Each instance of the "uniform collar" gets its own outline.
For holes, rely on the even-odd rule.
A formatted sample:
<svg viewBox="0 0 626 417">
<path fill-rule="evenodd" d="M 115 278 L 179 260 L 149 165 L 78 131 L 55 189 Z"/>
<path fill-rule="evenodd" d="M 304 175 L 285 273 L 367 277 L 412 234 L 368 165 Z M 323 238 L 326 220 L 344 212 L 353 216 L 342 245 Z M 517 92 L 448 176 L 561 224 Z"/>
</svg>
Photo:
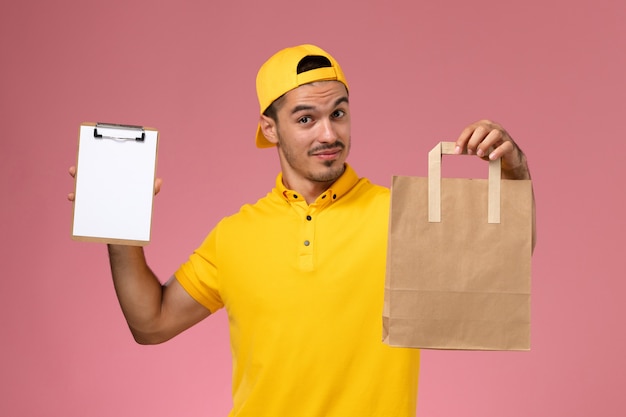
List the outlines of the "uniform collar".
<svg viewBox="0 0 626 417">
<path fill-rule="evenodd" d="M 319 196 L 313 204 L 324 206 L 335 202 L 339 200 L 355 186 L 359 179 L 356 173 L 349 164 L 346 163 L 344 172 L 326 191 Z M 284 186 L 282 172 L 277 175 L 275 192 L 287 201 L 291 203 L 296 203 L 305 201 L 303 196 L 297 192 L 289 189 Z"/>
</svg>

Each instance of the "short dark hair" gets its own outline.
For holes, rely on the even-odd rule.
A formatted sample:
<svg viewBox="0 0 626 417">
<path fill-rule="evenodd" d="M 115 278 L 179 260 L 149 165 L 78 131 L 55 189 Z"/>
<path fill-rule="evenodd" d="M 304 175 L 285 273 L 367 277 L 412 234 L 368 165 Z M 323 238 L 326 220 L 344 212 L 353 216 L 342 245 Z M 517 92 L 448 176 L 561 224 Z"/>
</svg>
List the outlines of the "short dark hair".
<svg viewBox="0 0 626 417">
<path fill-rule="evenodd" d="M 333 67 L 330 61 L 326 56 L 313 55 L 309 55 L 300 60 L 297 66 L 297 74 L 320 68 L 329 67 Z M 284 93 L 270 104 L 270 105 L 263 113 L 264 115 L 273 119 L 276 123 L 278 122 L 277 113 L 281 106 L 284 97 Z"/>
</svg>

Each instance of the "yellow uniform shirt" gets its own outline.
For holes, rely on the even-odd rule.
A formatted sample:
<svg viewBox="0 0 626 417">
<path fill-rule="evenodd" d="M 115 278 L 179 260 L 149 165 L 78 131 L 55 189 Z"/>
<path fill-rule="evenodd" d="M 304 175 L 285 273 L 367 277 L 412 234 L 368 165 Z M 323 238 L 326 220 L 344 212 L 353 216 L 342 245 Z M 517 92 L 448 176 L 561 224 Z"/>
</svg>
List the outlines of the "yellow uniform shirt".
<svg viewBox="0 0 626 417">
<path fill-rule="evenodd" d="M 415 417 L 419 360 L 419 350 L 388 347 L 381 342 L 385 267 L 389 203 L 389 190 L 359 178 L 350 166 L 346 166 L 346 172 L 310 206 L 299 194 L 285 188 L 279 174 L 275 189 L 255 204 L 243 206 L 239 213 L 222 220 L 176 274 L 177 279 L 193 298 L 213 312 L 222 307 L 226 309 L 229 321 L 233 359 L 233 417 Z"/>
</svg>

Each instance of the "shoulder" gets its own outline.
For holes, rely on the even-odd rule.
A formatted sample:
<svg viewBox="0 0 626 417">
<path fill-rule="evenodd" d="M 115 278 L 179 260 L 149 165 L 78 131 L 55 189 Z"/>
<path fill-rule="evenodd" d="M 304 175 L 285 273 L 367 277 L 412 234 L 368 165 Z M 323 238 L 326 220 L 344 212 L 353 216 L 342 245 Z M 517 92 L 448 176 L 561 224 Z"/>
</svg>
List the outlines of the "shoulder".
<svg viewBox="0 0 626 417">
<path fill-rule="evenodd" d="M 360 178 L 351 191 L 347 196 L 348 197 L 364 201 L 368 201 L 374 203 L 388 204 L 390 195 L 390 191 L 389 188 L 379 185 L 373 183 L 366 178 Z"/>
<path fill-rule="evenodd" d="M 217 228 L 232 227 L 241 227 L 253 223 L 257 223 L 270 218 L 280 217 L 281 213 L 289 210 L 289 205 L 283 200 L 277 196 L 274 190 L 258 200 L 254 203 L 245 204 L 240 207 L 239 211 L 224 218 L 218 224 Z"/>
</svg>

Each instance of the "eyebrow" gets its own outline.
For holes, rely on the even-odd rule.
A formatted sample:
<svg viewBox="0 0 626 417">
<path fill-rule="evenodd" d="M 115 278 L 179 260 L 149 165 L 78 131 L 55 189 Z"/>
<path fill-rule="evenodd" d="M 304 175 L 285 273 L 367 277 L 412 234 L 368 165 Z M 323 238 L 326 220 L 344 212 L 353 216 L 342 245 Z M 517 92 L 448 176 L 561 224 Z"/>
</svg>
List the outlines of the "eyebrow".
<svg viewBox="0 0 626 417">
<path fill-rule="evenodd" d="M 292 109 L 291 114 L 294 114 L 299 112 L 302 111 L 315 109 L 315 106 L 307 105 L 298 105 Z M 346 102 L 344 103 L 349 103 L 348 97 L 347 96 L 343 96 L 336 100 L 334 104 L 334 107 L 336 107 L 340 104 Z"/>
</svg>

